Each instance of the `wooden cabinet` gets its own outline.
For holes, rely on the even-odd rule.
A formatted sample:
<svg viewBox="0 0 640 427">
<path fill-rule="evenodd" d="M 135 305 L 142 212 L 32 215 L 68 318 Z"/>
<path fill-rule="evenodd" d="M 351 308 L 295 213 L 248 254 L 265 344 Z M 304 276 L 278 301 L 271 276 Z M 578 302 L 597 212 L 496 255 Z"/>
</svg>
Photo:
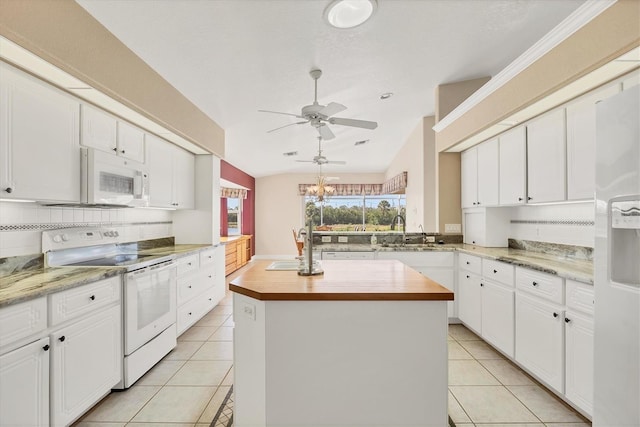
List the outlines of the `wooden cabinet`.
<svg viewBox="0 0 640 427">
<path fill-rule="evenodd" d="M 620 89 L 620 84 L 616 83 L 595 91 L 568 105 L 566 109 L 567 131 L 567 200 L 593 199 L 595 194 L 595 159 L 596 137 L 596 103 L 618 93 Z"/>
<path fill-rule="evenodd" d="M 247 264 L 251 259 L 252 255 L 251 246 L 251 242 L 252 236 L 244 235 L 233 240 L 230 240 L 225 243 L 225 276 L 230 274 Z"/>
<path fill-rule="evenodd" d="M 116 305 L 75 322 L 52 333 L 50 337 L 52 350 L 51 361 L 51 424 L 57 426 L 67 425 L 76 419 L 103 396 L 107 394 L 113 386 L 121 380 L 122 372 L 122 317 L 120 305 Z"/>
<path fill-rule="evenodd" d="M 0 426 L 49 427 L 49 338 L 45 337 L 8 353 L 0 356 Z"/>
<path fill-rule="evenodd" d="M 195 156 L 191 153 L 150 134 L 146 134 L 146 155 L 148 162 L 150 178 L 149 194 L 150 198 L 150 205 L 154 207 L 166 207 L 180 209 L 193 209 L 195 205 Z"/>
<path fill-rule="evenodd" d="M 19 71 L 4 63 L 0 63 L 0 197 L 7 199 L 21 199 L 78 203 L 80 199 L 80 103 L 70 96 L 25 73 Z"/>
<path fill-rule="evenodd" d="M 564 314 L 562 307 L 519 291 L 516 296 L 516 326 L 515 357 L 516 361 L 540 379 L 560 393 L 564 393 Z"/>
<path fill-rule="evenodd" d="M 527 195 L 527 187 L 526 183 L 527 173 L 526 131 L 526 126 L 520 126 L 501 135 L 499 139 L 499 204 L 502 206 L 517 205 L 526 203 Z"/>
<path fill-rule="evenodd" d="M 565 113 L 565 108 L 558 108 L 531 121 L 527 125 L 527 172 L 528 194 L 527 198 L 529 203 L 536 203 L 562 201 L 566 198 L 565 188 L 566 184 L 565 172 L 566 164 Z"/>
<path fill-rule="evenodd" d="M 494 139 L 483 143 L 462 153 L 461 158 L 461 177 L 462 207 L 491 206 L 498 205 L 499 168 L 498 149 L 498 140 Z"/>
</svg>

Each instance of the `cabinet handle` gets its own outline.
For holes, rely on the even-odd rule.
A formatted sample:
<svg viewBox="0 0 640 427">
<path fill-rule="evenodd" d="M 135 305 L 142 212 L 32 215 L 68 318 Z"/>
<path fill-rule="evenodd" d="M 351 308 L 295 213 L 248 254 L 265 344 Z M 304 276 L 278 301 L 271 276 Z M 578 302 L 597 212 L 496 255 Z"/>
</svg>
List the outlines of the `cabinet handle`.
<svg viewBox="0 0 640 427">
<path fill-rule="evenodd" d="M 476 243 L 475 239 L 473 242 L 472 240 L 472 244 L 475 244 Z"/>
<path fill-rule="evenodd" d="M 44 346 L 43 345 L 43 350 L 46 351 L 48 351 L 50 347 L 48 344 Z"/>
<path fill-rule="evenodd" d="M 93 301 L 93 299 L 94 301 L 96 297 L 95 296 L 95 295 L 92 295 L 88 298 Z"/>
<path fill-rule="evenodd" d="M 485 285 L 482 283 L 480 283 L 480 286 L 482 287 Z"/>
<path fill-rule="evenodd" d="M 571 321 L 571 319 L 565 317 L 564 321 L 566 322 L 564 323 L 570 323 Z"/>
<path fill-rule="evenodd" d="M 193 287 L 190 285 L 188 285 L 188 288 L 190 289 Z"/>
<path fill-rule="evenodd" d="M 466 265 L 470 265 L 470 262 L 468 261 L 466 261 Z"/>
<path fill-rule="evenodd" d="M 477 204 L 478 205 L 482 204 L 478 201 Z"/>
<path fill-rule="evenodd" d="M 494 274 L 497 273 L 497 270 L 493 269 L 495 270 L 493 270 Z"/>
<path fill-rule="evenodd" d="M 10 194 L 11 192 L 12 194 L 13 189 L 10 187 L 9 187 L 5 189 L 5 192 Z"/>
<path fill-rule="evenodd" d="M 554 318 L 556 318 L 560 315 L 558 313 L 554 312 L 553 315 Z"/>
<path fill-rule="evenodd" d="M 527 197 L 527 200 L 531 200 L 534 198 L 531 197 Z"/>
<path fill-rule="evenodd" d="M 125 150 L 121 150 L 121 153 L 124 154 L 125 154 Z"/>
<path fill-rule="evenodd" d="M 211 280 L 212 276 L 212 275 L 208 275 L 208 276 Z"/>
<path fill-rule="evenodd" d="M 474 202 L 473 201 L 473 205 L 476 205 L 478 203 Z"/>
<path fill-rule="evenodd" d="M 116 147 L 112 149 L 113 151 L 117 153 L 117 147 Z"/>
<path fill-rule="evenodd" d="M 518 201 L 522 201 L 523 199 L 524 198 L 520 197 L 519 196 Z"/>
<path fill-rule="evenodd" d="M 60 342 L 64 342 L 66 338 L 64 335 L 60 337 L 59 340 Z"/>
<path fill-rule="evenodd" d="M 534 287 L 538 286 L 538 283 L 534 281 L 533 280 L 532 284 Z"/>
<path fill-rule="evenodd" d="M 187 314 L 191 316 L 192 314 L 192 312 L 190 312 Z"/>
<path fill-rule="evenodd" d="M 207 299 L 210 301 L 212 301 L 212 298 Z"/>
<path fill-rule="evenodd" d="M 470 278 L 470 276 L 468 275 L 466 275 L 466 278 Z"/>
</svg>

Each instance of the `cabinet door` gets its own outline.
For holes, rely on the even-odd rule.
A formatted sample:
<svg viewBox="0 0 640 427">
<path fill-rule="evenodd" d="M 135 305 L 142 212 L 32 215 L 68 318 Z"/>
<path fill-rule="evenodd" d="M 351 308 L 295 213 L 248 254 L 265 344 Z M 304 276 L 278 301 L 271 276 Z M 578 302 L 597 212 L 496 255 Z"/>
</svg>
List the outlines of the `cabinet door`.
<svg viewBox="0 0 640 427">
<path fill-rule="evenodd" d="M 79 118 L 80 104 L 75 99 L 42 82 L 3 63 L 0 63 L 0 192 L 1 198 L 9 198 L 47 201 L 80 202 L 80 175 Z"/>
<path fill-rule="evenodd" d="M 526 152 L 526 126 L 520 126 L 501 135 L 499 139 L 499 201 L 500 205 L 513 205 L 524 204 L 526 200 L 527 153 Z"/>
<path fill-rule="evenodd" d="M 144 132 L 140 129 L 126 122 L 118 121 L 117 126 L 117 135 L 118 155 L 141 163 L 145 162 L 144 153 L 145 155 L 144 142 Z"/>
<path fill-rule="evenodd" d="M 114 154 L 117 152 L 117 122 L 116 118 L 104 112 L 86 104 L 82 104 L 81 109 L 81 118 L 82 122 L 81 131 L 81 144 L 85 146 L 94 148 Z"/>
<path fill-rule="evenodd" d="M 49 427 L 49 338 L 47 337 L 0 356 L 0 426 Z"/>
<path fill-rule="evenodd" d="M 472 148 L 461 153 L 461 202 L 463 208 L 473 207 L 477 205 L 477 180 L 478 176 L 477 161 L 477 148 Z"/>
<path fill-rule="evenodd" d="M 482 311 L 482 337 L 510 357 L 514 355 L 514 329 L 515 324 L 514 309 L 515 305 L 514 296 L 515 292 L 493 283 L 483 280 L 481 303 Z"/>
<path fill-rule="evenodd" d="M 69 424 L 94 404 L 122 379 L 122 360 L 121 307 L 117 305 L 90 316 L 59 330 L 51 335 L 52 349 L 51 402 L 52 425 L 59 426 Z"/>
<path fill-rule="evenodd" d="M 622 89 L 626 91 L 635 86 L 640 85 L 640 72 L 636 71 L 629 74 L 623 79 L 622 84 Z"/>
<path fill-rule="evenodd" d="M 478 162 L 477 169 L 477 197 L 477 205 L 484 206 L 497 206 L 499 202 L 499 153 L 498 140 L 494 139 L 479 145 L 477 149 L 477 158 Z"/>
<path fill-rule="evenodd" d="M 593 199 L 595 194 L 595 165 L 596 121 L 596 103 L 619 92 L 620 87 L 618 83 L 597 91 L 582 98 L 578 101 L 568 106 L 566 110 L 567 116 L 567 200 Z"/>
<path fill-rule="evenodd" d="M 517 292 L 516 297 L 516 315 L 515 354 L 516 361 L 521 364 L 545 383 L 560 393 L 564 392 L 564 360 L 563 356 L 564 346 L 563 334 L 564 324 L 563 312 L 556 306 Z"/>
<path fill-rule="evenodd" d="M 479 276 L 463 271 L 459 271 L 458 296 L 458 315 L 459 319 L 480 335 L 481 329 L 481 280 Z"/>
<path fill-rule="evenodd" d="M 565 200 L 565 189 L 566 181 L 565 177 L 566 159 L 565 124 L 565 108 L 560 108 L 530 122 L 527 126 L 527 146 L 528 162 L 527 167 L 528 199 L 530 203 L 550 202 Z"/>
<path fill-rule="evenodd" d="M 147 165 L 149 173 L 149 204 L 153 207 L 174 207 L 173 190 L 173 154 L 174 150 L 172 145 L 150 134 L 145 135 Z"/>
<path fill-rule="evenodd" d="M 195 205 L 195 156 L 191 153 L 174 146 L 174 198 L 177 209 L 193 209 Z"/>
<path fill-rule="evenodd" d="M 573 312 L 568 311 L 565 316 L 566 362 L 566 389 L 565 394 L 567 398 L 589 414 L 593 414 L 594 382 L 594 331 L 593 318 L 589 316 L 579 315 Z"/>
</svg>

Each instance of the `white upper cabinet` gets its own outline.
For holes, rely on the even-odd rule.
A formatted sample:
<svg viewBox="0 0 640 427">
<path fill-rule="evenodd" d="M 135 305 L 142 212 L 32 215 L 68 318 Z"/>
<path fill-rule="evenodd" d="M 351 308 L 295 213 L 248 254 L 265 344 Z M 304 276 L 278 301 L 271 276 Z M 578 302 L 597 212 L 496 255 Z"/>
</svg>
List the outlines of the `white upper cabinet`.
<svg viewBox="0 0 640 427">
<path fill-rule="evenodd" d="M 478 169 L 477 160 L 477 148 L 474 147 L 461 153 L 461 202 L 463 208 L 474 207 L 477 205 L 477 167 Z"/>
<path fill-rule="evenodd" d="M 595 153 L 596 131 L 596 104 L 600 101 L 614 95 L 620 91 L 620 83 L 615 83 L 587 95 L 566 107 L 567 134 L 567 200 L 593 199 L 595 191 Z"/>
<path fill-rule="evenodd" d="M 117 128 L 118 155 L 136 161 L 140 163 L 144 163 L 145 157 L 144 141 L 145 135 L 144 131 L 126 122 L 118 121 Z"/>
<path fill-rule="evenodd" d="M 108 114 L 103 111 L 86 104 L 81 105 L 82 126 L 81 139 L 82 145 L 95 148 L 104 151 L 116 154 L 117 150 L 117 122 L 116 118 Z"/>
<path fill-rule="evenodd" d="M 167 207 L 179 209 L 192 209 L 195 204 L 195 156 L 191 153 L 150 134 L 146 134 L 146 157 L 149 168 L 150 182 L 149 192 L 150 196 L 150 206 L 157 207 Z"/>
<path fill-rule="evenodd" d="M 142 163 L 145 161 L 144 140 L 144 131 L 126 122 L 120 121 L 106 112 L 83 103 L 82 108 L 82 133 L 81 144 L 85 146 L 90 147 L 104 151 Z"/>
<path fill-rule="evenodd" d="M 526 203 L 526 177 L 527 171 L 526 130 L 526 126 L 520 126 L 501 135 L 499 139 L 499 203 L 506 206 L 522 204 Z"/>
<path fill-rule="evenodd" d="M 80 103 L 70 96 L 4 63 L 0 63 L 0 197 L 5 198 L 68 202 L 80 202 Z"/>
<path fill-rule="evenodd" d="M 559 108 L 531 121 L 527 125 L 527 156 L 528 162 L 527 167 L 528 199 L 529 203 L 536 203 L 562 201 L 566 199 L 566 183 L 565 174 L 566 164 L 565 109 Z"/>
<path fill-rule="evenodd" d="M 484 206 L 497 206 L 499 201 L 499 153 L 498 140 L 494 139 L 479 145 L 477 157 L 478 163 L 477 169 L 478 177 L 478 196 L 477 205 Z"/>
</svg>

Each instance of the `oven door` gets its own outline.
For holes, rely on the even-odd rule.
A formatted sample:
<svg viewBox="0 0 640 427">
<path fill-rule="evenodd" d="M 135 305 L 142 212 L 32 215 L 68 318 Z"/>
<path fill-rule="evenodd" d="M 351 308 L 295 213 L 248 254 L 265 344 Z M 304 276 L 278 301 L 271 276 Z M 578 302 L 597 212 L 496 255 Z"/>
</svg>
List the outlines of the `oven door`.
<svg viewBox="0 0 640 427">
<path fill-rule="evenodd" d="M 163 331 L 168 327 L 176 322 L 176 267 L 173 261 L 167 262 L 125 274 L 125 291 L 124 312 L 125 332 L 125 355 L 129 355 Z"/>
</svg>

